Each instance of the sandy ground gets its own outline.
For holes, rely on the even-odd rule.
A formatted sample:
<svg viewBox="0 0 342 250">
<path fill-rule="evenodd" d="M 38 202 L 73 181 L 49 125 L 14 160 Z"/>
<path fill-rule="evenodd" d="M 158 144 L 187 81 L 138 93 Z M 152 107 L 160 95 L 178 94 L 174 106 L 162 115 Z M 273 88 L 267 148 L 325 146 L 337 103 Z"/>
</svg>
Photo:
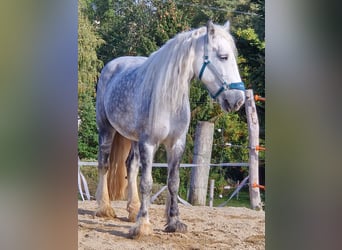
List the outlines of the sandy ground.
<svg viewBox="0 0 342 250">
<path fill-rule="evenodd" d="M 150 208 L 150 218 L 153 228 L 153 235 L 143 237 L 137 240 L 130 239 L 128 235 L 129 228 L 134 224 L 127 221 L 126 201 L 116 201 L 111 203 L 118 217 L 113 220 L 109 220 L 92 216 L 94 211 L 96 210 L 97 206 L 95 201 L 79 201 L 78 206 L 78 249 L 151 249 L 260 249 L 265 249 L 265 215 L 264 211 L 256 211 L 245 208 L 226 207 L 222 208 L 198 207 L 189 207 L 179 204 L 180 210 L 180 218 L 188 227 L 188 231 L 186 234 L 176 233 L 167 233 L 163 231 L 166 221 L 164 217 L 164 205 L 156 205 L 152 204 Z"/>
</svg>

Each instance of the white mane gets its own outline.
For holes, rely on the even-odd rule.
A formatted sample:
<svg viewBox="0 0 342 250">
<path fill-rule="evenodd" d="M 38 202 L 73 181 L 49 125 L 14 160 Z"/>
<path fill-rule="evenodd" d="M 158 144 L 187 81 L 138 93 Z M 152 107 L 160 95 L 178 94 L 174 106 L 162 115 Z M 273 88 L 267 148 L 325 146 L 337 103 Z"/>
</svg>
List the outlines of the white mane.
<svg viewBox="0 0 342 250">
<path fill-rule="evenodd" d="M 171 112 L 177 112 L 182 105 L 185 99 L 188 99 L 189 91 L 189 84 L 188 84 L 194 75 L 193 68 L 193 64 L 195 56 L 195 46 L 198 39 L 206 34 L 206 27 L 202 27 L 197 29 L 180 33 L 171 39 L 158 50 L 151 54 L 147 60 L 140 68 L 138 74 L 144 76 L 142 84 L 144 96 L 150 99 L 150 124 L 153 124 L 154 118 L 156 115 L 160 114 L 159 109 L 162 107 L 169 107 Z M 222 37 L 223 35 L 235 49 L 235 43 L 229 33 L 222 29 L 216 29 Z M 196 55 L 202 58 L 202 55 Z"/>
</svg>

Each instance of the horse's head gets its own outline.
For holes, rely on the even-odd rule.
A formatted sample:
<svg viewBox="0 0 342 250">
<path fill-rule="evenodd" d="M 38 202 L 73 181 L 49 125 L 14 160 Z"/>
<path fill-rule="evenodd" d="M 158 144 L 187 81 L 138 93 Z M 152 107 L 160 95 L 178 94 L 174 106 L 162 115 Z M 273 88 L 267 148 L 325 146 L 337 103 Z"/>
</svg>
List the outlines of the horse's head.
<svg viewBox="0 0 342 250">
<path fill-rule="evenodd" d="M 233 39 L 229 32 L 229 21 L 224 26 L 214 25 L 210 20 L 207 25 L 207 30 L 205 35 L 199 37 L 196 46 L 196 55 L 194 69 L 195 73 L 204 84 L 208 90 L 213 99 L 216 99 L 224 110 L 228 112 L 232 111 L 236 111 L 244 104 L 245 98 L 245 90 L 243 82 L 241 80 L 237 64 L 236 49 Z"/>
</svg>

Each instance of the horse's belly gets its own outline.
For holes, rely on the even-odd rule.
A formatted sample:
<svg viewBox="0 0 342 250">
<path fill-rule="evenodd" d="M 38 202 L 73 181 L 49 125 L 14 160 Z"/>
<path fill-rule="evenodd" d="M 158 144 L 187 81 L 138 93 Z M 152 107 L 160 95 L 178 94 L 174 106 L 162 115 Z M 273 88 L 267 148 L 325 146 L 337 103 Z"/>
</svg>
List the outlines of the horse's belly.
<svg viewBox="0 0 342 250">
<path fill-rule="evenodd" d="M 139 136 L 137 130 L 135 129 L 130 129 L 129 127 L 125 126 L 126 127 L 120 126 L 116 126 L 115 128 L 117 132 L 118 132 L 125 137 L 133 141 L 138 141 Z"/>
<path fill-rule="evenodd" d="M 138 127 L 137 120 L 133 117 L 135 117 L 135 115 L 128 107 L 123 105 L 122 103 L 120 104 L 114 102 L 109 106 L 111 107 L 106 107 L 106 113 L 107 119 L 115 130 L 125 137 L 131 140 L 137 140 L 138 138 L 137 127 Z"/>
</svg>

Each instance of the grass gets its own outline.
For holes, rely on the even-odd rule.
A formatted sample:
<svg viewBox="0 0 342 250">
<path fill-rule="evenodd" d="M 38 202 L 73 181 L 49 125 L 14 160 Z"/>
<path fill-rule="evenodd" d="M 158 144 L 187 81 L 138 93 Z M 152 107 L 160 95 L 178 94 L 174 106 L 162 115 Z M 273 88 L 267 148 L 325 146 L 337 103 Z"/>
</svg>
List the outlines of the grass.
<svg viewBox="0 0 342 250">
<path fill-rule="evenodd" d="M 96 190 L 97 186 L 98 178 L 98 171 L 96 167 L 90 166 L 81 166 L 81 168 L 80 169 L 85 178 L 87 182 L 90 194 L 93 197 L 95 197 Z M 79 194 L 79 199 L 81 199 L 80 195 Z"/>
<path fill-rule="evenodd" d="M 248 187 L 244 187 L 239 193 L 238 198 L 236 195 L 230 200 L 229 200 L 225 206 L 226 207 L 242 207 L 251 208 L 250 203 L 249 192 Z M 227 201 L 231 195 L 233 191 L 230 192 L 229 195 L 222 197 L 224 198 L 214 197 L 213 206 L 216 207 L 223 203 Z M 265 204 L 265 193 L 266 192 L 262 191 L 260 193 L 262 203 Z M 208 197 L 208 202 L 207 202 L 209 205 L 209 199 Z"/>
<path fill-rule="evenodd" d="M 245 207 L 250 208 L 250 206 L 249 193 L 247 189 L 246 190 L 242 189 L 244 190 L 240 191 L 238 196 L 239 197 L 235 196 L 230 200 L 228 202 L 225 206 L 228 207 Z M 213 206 L 216 207 L 225 202 L 228 200 L 232 192 L 228 195 L 223 197 L 224 198 L 214 197 Z M 209 205 L 209 202 L 208 203 Z"/>
</svg>

